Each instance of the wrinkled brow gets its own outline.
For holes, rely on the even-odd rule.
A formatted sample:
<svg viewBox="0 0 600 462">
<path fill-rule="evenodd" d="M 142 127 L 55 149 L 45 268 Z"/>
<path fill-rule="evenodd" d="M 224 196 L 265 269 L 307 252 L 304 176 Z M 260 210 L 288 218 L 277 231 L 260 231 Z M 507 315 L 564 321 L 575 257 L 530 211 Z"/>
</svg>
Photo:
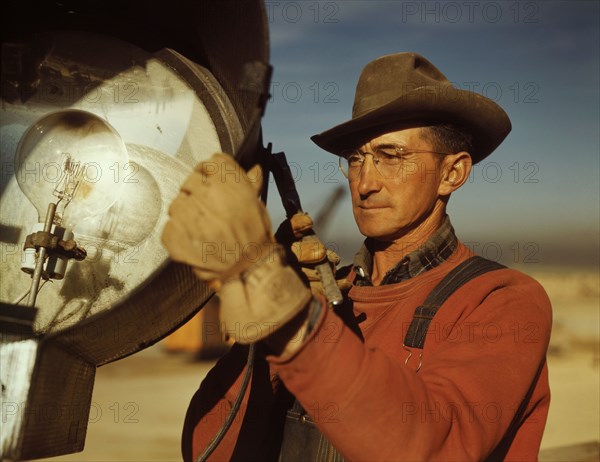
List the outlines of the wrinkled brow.
<svg viewBox="0 0 600 462">
<path fill-rule="evenodd" d="M 402 151 L 407 151 L 408 149 L 407 147 L 401 144 L 397 143 L 382 143 L 374 146 L 373 145 L 373 150 L 386 149 L 399 149 Z"/>
</svg>

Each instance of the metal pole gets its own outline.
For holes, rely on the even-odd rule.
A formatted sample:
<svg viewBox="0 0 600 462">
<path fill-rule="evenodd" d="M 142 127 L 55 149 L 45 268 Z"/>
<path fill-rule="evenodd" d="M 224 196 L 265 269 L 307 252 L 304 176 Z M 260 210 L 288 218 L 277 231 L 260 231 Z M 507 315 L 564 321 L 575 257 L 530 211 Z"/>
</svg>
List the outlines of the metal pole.
<svg viewBox="0 0 600 462">
<path fill-rule="evenodd" d="M 32 281 L 28 299 L 28 306 L 34 307 L 40 283 L 47 251 L 45 247 L 40 246 L 38 251 L 35 270 L 32 276 Z M 51 202 L 48 207 L 43 231 L 49 233 L 51 232 L 57 205 Z"/>
</svg>

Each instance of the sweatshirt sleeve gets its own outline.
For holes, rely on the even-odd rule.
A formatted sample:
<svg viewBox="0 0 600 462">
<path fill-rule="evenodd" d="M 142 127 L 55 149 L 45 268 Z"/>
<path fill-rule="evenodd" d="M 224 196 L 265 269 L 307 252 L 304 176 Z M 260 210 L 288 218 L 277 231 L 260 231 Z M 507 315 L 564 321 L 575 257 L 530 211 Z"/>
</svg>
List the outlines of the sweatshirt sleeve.
<svg viewBox="0 0 600 462">
<path fill-rule="evenodd" d="M 485 460 L 503 439 L 521 404 L 535 386 L 540 368 L 544 367 L 551 323 L 550 303 L 543 289 L 533 280 L 511 270 L 502 270 L 494 277 L 485 275 L 467 284 L 452 295 L 433 320 L 432 326 L 438 335 L 428 335 L 419 371 L 405 365 L 407 351 L 401 347 L 405 329 L 389 324 L 386 329 L 395 329 L 400 342 L 395 352 L 384 351 L 367 340 L 363 343 L 333 312 L 326 312 L 308 341 L 296 354 L 288 358 L 269 357 L 270 361 L 286 386 L 299 400 L 321 431 L 347 460 Z"/>
</svg>

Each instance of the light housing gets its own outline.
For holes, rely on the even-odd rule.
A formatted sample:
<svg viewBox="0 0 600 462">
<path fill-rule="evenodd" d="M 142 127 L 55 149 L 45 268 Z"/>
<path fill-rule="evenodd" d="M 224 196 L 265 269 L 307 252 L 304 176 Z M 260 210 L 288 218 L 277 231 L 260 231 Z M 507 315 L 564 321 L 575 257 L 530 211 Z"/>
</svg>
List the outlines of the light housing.
<svg viewBox="0 0 600 462">
<path fill-rule="evenodd" d="M 216 151 L 230 152 L 246 167 L 258 162 L 262 151 L 260 121 L 268 96 L 269 77 L 267 20 L 261 0 L 148 2 L 86 1 L 41 2 L 13 0 L 3 4 L 2 47 L 1 114 L 0 241 L 3 251 L 0 267 L 3 277 L 0 294 L 4 316 L 0 346 L 3 364 L 1 375 L 5 402 L 21 402 L 28 410 L 66 406 L 74 411 L 70 418 L 50 423 L 28 418 L 26 409 L 19 409 L 2 433 L 2 456 L 16 460 L 43 457 L 80 451 L 84 445 L 95 367 L 124 357 L 155 343 L 189 319 L 213 295 L 206 285 L 199 282 L 187 266 L 171 262 L 159 241 L 168 206 L 193 166 Z M 127 161 L 100 173 L 116 179 L 115 188 L 120 188 L 119 198 L 106 210 L 76 224 L 76 239 L 88 252 L 88 259 L 70 265 L 62 282 L 45 285 L 39 295 L 35 320 L 29 311 L 10 304 L 26 289 L 28 278 L 19 270 L 22 241 L 30 225 L 40 218 L 19 187 L 16 176 L 15 154 L 21 137 L 35 121 L 52 113 L 71 110 L 86 111 L 113 127 L 127 148 Z"/>
</svg>

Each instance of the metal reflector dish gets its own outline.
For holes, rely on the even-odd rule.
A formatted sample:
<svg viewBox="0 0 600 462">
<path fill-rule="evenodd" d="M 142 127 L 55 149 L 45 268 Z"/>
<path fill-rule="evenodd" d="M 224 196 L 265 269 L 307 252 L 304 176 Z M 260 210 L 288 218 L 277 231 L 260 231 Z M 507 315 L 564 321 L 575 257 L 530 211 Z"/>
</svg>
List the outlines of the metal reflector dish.
<svg viewBox="0 0 600 462">
<path fill-rule="evenodd" d="M 259 0 L 223 1 L 126 2 L 10 2 L 3 17 L 0 125 L 0 272 L 2 276 L 0 287 L 0 352 L 3 414 L 2 459 L 20 460 L 75 452 L 83 449 L 96 367 L 139 351 L 167 335 L 192 316 L 212 295 L 207 286 L 199 282 L 188 267 L 170 261 L 160 241 L 169 205 L 193 167 L 217 151 L 232 153 L 244 167 L 255 163 L 261 149 L 260 120 L 267 98 L 269 74 L 266 22 L 263 5 Z M 87 259 L 69 262 L 63 277 L 44 283 L 37 296 L 35 312 L 23 305 L 32 278 L 24 271 L 23 242 L 42 214 L 27 188 L 45 187 L 51 193 L 58 188 L 63 160 L 47 160 L 57 143 L 72 136 L 74 126 L 86 138 L 100 132 L 102 141 L 89 141 L 92 151 L 102 151 L 102 143 L 125 147 L 116 157 L 103 156 L 89 163 L 85 193 L 96 198 L 97 207 L 80 207 L 68 220 L 78 244 L 87 250 Z M 47 420 L 38 417 L 61 408 L 61 419 Z M 36 149 L 38 139 L 51 139 L 47 152 Z M 87 147 L 77 147 L 66 157 L 84 152 Z"/>
<path fill-rule="evenodd" d="M 2 177 L 2 200 L 0 207 L 2 229 L 11 231 L 13 239 L 5 238 L 5 257 L 0 262 L 0 270 L 4 276 L 0 296 L 4 302 L 16 302 L 30 287 L 30 278 L 19 270 L 22 257 L 21 247 L 32 225 L 38 222 L 38 213 L 19 186 L 18 179 L 32 190 L 60 180 L 60 159 L 43 163 L 29 161 L 20 171 L 15 164 L 15 152 L 24 132 L 44 116 L 60 113 L 66 108 L 96 115 L 110 124 L 125 144 L 128 157 L 102 162 L 102 157 L 93 161 L 87 172 L 91 189 L 103 183 L 117 191 L 116 201 L 109 209 L 97 215 L 74 217 L 73 230 L 77 243 L 87 249 L 88 255 L 82 262 L 70 262 L 63 281 L 51 281 L 40 290 L 34 332 L 46 335 L 58 335 L 84 323 L 95 321 L 144 287 L 145 283 L 164 270 L 170 260 L 159 239 L 170 202 L 175 198 L 183 181 L 197 163 L 222 150 L 219 135 L 208 110 L 198 95 L 207 94 L 207 84 L 218 90 L 211 93 L 220 99 L 215 108 L 225 108 L 229 126 L 226 134 L 236 145 L 241 143 L 242 129 L 229 100 L 209 71 L 198 66 L 194 74 L 205 77 L 186 82 L 162 58 L 182 66 L 194 66 L 169 49 L 153 55 L 130 44 L 108 37 L 79 32 L 55 32 L 36 37 L 49 47 L 38 67 L 39 79 L 35 93 L 24 104 L 20 101 L 5 102 L 0 109 L 1 163 L 6 172 L 16 172 Z M 196 292 L 189 302 L 196 308 L 206 296 L 205 289 L 193 280 L 183 288 L 176 283 L 171 294 L 158 294 L 153 290 L 154 301 L 129 330 L 122 324 L 112 326 L 110 338 L 102 347 L 97 331 L 94 335 L 94 348 L 83 347 L 98 364 L 122 355 L 139 341 L 140 322 L 151 319 L 153 311 L 160 310 L 160 316 L 171 315 L 157 296 L 172 299 L 174 295 L 189 297 L 189 288 Z M 48 195 L 44 208 L 56 198 Z"/>
</svg>

